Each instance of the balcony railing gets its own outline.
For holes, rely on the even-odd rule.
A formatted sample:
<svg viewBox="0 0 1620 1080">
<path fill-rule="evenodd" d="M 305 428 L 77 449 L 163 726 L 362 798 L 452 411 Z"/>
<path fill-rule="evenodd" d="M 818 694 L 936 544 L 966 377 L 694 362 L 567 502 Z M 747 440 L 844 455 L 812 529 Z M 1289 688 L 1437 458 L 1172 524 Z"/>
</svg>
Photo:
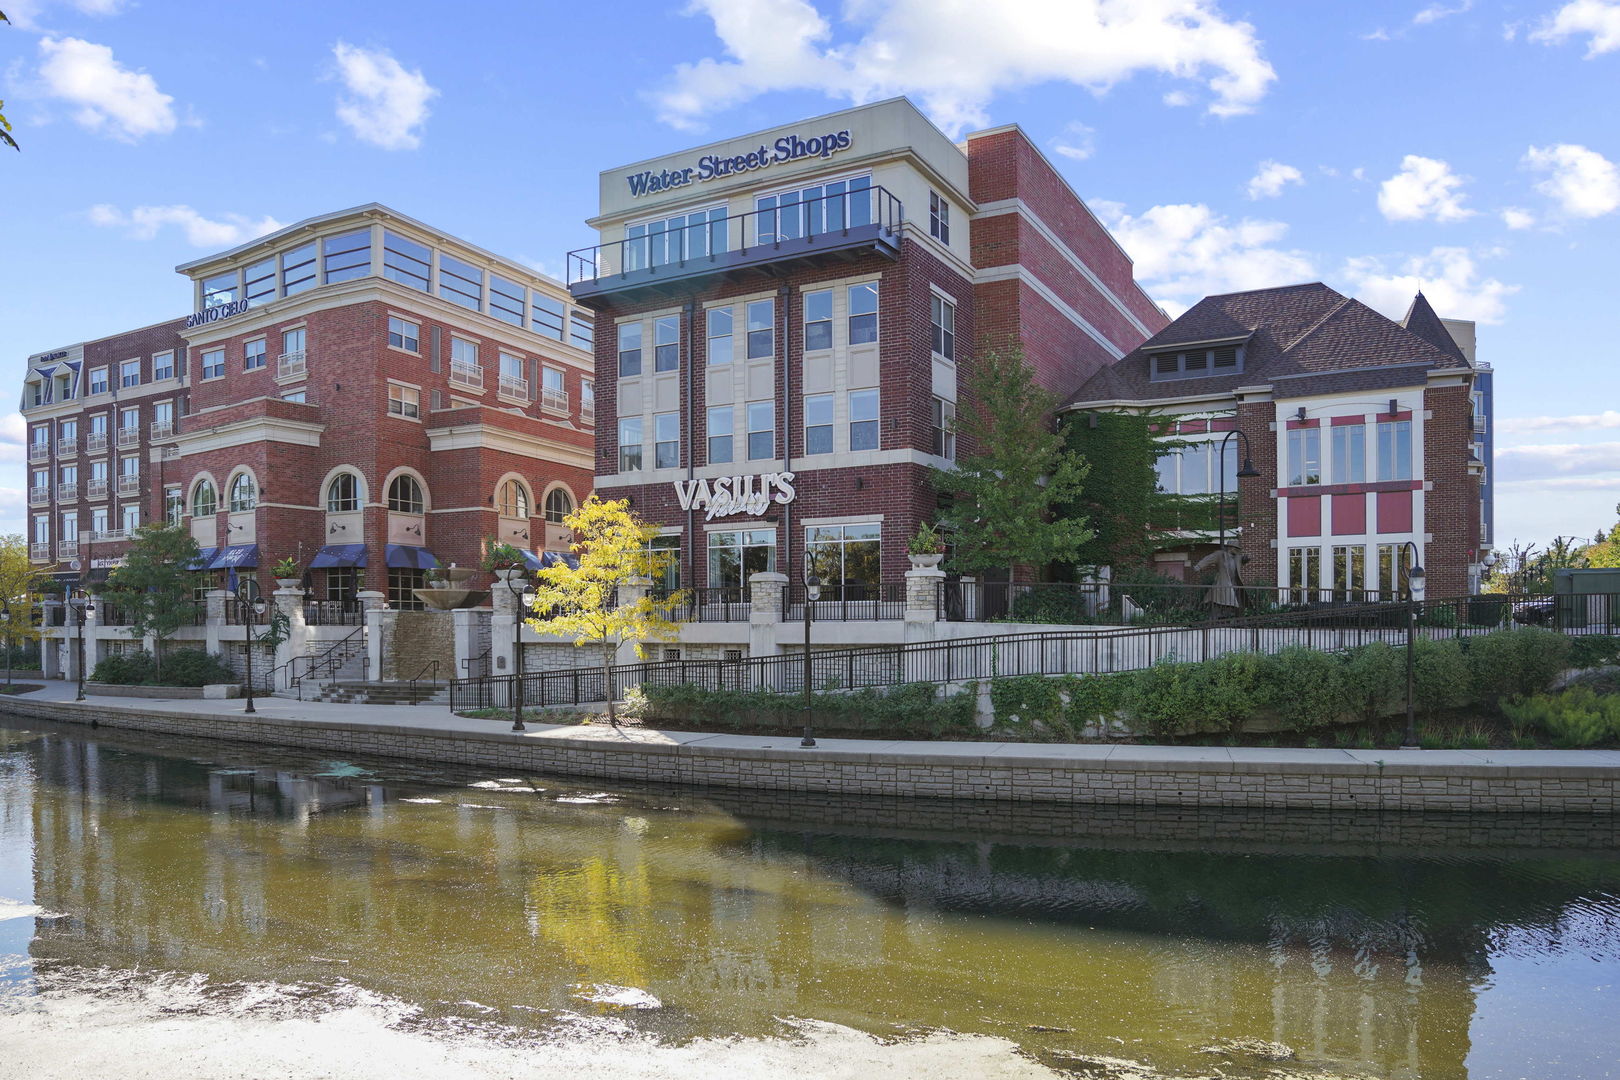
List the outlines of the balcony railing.
<svg viewBox="0 0 1620 1080">
<path fill-rule="evenodd" d="M 566 391 L 553 388 L 543 388 L 542 393 L 542 407 L 545 411 L 565 414 L 569 411 L 570 399 Z"/>
<path fill-rule="evenodd" d="M 502 396 L 526 402 L 530 400 L 530 385 L 528 380 L 511 376 L 502 375 L 499 379 L 498 392 Z"/>
<path fill-rule="evenodd" d="M 162 460 L 177 459 L 180 455 L 180 447 L 173 445 L 162 447 Z"/>
<path fill-rule="evenodd" d="M 78 496 L 78 486 L 77 482 L 66 482 L 57 484 L 57 499 L 60 501 L 69 501 L 76 500 Z"/>
<path fill-rule="evenodd" d="M 1478 414 L 1473 415 L 1473 431 L 1476 433 L 1485 433 L 1487 429 L 1487 419 L 1484 415 Z"/>
<path fill-rule="evenodd" d="M 58 439 L 56 446 L 58 456 L 72 456 L 78 454 L 78 441 L 76 437 L 73 438 L 64 438 Z"/>
<path fill-rule="evenodd" d="M 904 214 L 901 201 L 881 186 L 871 186 L 744 214 L 580 249 L 568 254 L 567 280 L 576 298 L 606 292 L 657 286 L 675 279 L 724 273 L 786 260 L 857 249 L 876 249 L 897 257 Z"/>
<path fill-rule="evenodd" d="M 479 365 L 460 362 L 451 360 L 449 367 L 449 380 L 452 385 L 474 390 L 482 391 L 484 385 L 483 368 Z"/>
<path fill-rule="evenodd" d="M 31 443 L 29 449 L 29 462 L 41 462 L 49 460 L 50 454 L 50 447 L 48 443 Z"/>
<path fill-rule="evenodd" d="M 30 489 L 29 496 L 29 505 L 36 506 L 48 504 L 50 500 L 50 489 L 48 485 L 44 487 L 34 487 Z"/>
<path fill-rule="evenodd" d="M 277 377 L 283 379 L 292 378 L 304 375 L 307 371 L 305 349 L 281 354 L 278 359 Z"/>
<path fill-rule="evenodd" d="M 137 495 L 141 493 L 141 478 L 139 474 L 124 474 L 119 476 L 117 488 L 119 496 Z"/>
<path fill-rule="evenodd" d="M 91 453 L 98 453 L 106 450 L 108 445 L 108 435 L 104 432 L 92 432 L 86 436 L 86 452 Z"/>
<path fill-rule="evenodd" d="M 130 426 L 121 426 L 117 432 L 117 445 L 121 448 L 137 446 L 140 440 L 138 427 Z"/>
<path fill-rule="evenodd" d="M 96 531 L 95 536 L 96 541 L 120 541 L 126 539 L 127 535 L 126 529 L 121 528 L 109 528 Z"/>
<path fill-rule="evenodd" d="M 109 489 L 109 482 L 104 479 L 91 479 L 86 486 L 86 497 L 92 500 L 103 499 L 107 496 Z"/>
<path fill-rule="evenodd" d="M 594 425 L 594 403 L 583 403 L 580 412 L 580 419 L 582 424 L 587 425 Z"/>
<path fill-rule="evenodd" d="M 166 419 L 165 421 L 154 421 L 150 426 L 151 438 L 155 440 L 172 437 L 175 433 L 174 422 Z"/>
<path fill-rule="evenodd" d="M 50 560 L 50 544 L 47 542 L 35 542 L 30 545 L 30 556 L 31 560 L 38 561 Z"/>
<path fill-rule="evenodd" d="M 79 545 L 77 541 L 62 540 L 57 542 L 57 559 L 69 559 L 77 557 Z"/>
</svg>

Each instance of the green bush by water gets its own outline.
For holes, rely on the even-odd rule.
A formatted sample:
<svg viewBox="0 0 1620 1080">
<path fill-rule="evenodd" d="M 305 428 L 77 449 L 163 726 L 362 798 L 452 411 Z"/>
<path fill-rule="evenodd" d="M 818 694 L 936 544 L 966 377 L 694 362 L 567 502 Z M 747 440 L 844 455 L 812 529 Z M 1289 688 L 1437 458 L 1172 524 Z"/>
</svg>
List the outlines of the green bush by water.
<svg viewBox="0 0 1620 1080">
<path fill-rule="evenodd" d="M 941 699 L 932 684 L 901 684 L 887 690 L 867 689 L 845 693 L 812 693 L 812 709 L 818 727 L 853 733 L 900 733 L 918 736 L 946 736 L 974 730 L 974 688 Z M 650 722 L 690 720 L 720 729 L 790 728 L 803 720 L 803 695 L 795 693 L 777 693 L 763 690 L 749 691 L 710 690 L 691 683 L 662 686 L 645 685 L 641 688 L 645 703 L 639 711 Z"/>
<path fill-rule="evenodd" d="M 1598 693 L 1585 686 L 1577 686 L 1561 693 L 1550 695 L 1537 695 L 1523 700 L 1502 702 L 1502 711 L 1516 727 L 1534 727 L 1544 731 L 1561 747 L 1582 748 L 1620 738 L 1620 696 Z"/>
<path fill-rule="evenodd" d="M 233 684 L 240 681 L 236 673 L 218 657 L 199 649 L 178 649 L 165 653 L 160 672 L 153 654 L 143 651 L 111 655 L 100 661 L 91 674 L 91 681 L 119 685 L 148 685 L 182 687 L 198 687 L 211 684 Z"/>
</svg>

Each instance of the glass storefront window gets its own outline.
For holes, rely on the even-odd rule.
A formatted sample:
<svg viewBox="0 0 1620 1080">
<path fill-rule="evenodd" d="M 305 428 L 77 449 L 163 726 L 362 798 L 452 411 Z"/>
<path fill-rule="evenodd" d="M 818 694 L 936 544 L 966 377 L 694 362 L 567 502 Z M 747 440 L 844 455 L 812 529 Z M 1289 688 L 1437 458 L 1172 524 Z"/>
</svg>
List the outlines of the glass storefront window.
<svg viewBox="0 0 1620 1080">
<path fill-rule="evenodd" d="M 775 571 L 776 533 L 774 529 L 732 530 L 710 533 L 708 540 L 708 586 L 713 587 L 741 587 L 747 584 L 748 577 L 754 573 Z"/>
</svg>

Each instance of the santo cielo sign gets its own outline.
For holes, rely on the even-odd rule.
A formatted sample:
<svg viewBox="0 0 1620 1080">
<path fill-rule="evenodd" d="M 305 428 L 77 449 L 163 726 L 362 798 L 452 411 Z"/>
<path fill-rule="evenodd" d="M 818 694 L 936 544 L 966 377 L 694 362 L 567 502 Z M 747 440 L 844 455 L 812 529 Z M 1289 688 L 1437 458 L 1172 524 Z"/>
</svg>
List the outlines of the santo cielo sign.
<svg viewBox="0 0 1620 1080">
<path fill-rule="evenodd" d="M 760 517 L 772 503 L 784 505 L 793 502 L 797 495 L 794 486 L 795 474 L 791 472 L 774 473 L 676 481 L 672 484 L 682 510 L 705 510 L 707 520 L 744 513 Z"/>
<path fill-rule="evenodd" d="M 694 165 L 683 168 L 633 173 L 626 177 L 631 196 L 636 197 L 660 193 L 691 184 L 749 172 L 780 164 L 816 157 L 824 159 L 851 146 L 853 137 L 847 128 L 839 131 L 805 138 L 797 134 L 783 136 L 770 145 L 762 144 L 755 150 L 731 156 L 707 155 L 700 156 Z"/>
</svg>

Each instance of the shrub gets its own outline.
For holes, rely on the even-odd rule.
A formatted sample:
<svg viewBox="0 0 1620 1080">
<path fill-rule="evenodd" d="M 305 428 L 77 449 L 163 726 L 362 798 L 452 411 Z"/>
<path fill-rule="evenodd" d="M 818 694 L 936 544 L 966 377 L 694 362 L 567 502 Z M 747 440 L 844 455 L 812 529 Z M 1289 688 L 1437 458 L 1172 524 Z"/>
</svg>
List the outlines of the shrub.
<svg viewBox="0 0 1620 1080">
<path fill-rule="evenodd" d="M 1079 586 L 1069 587 L 1056 583 L 1035 586 L 1017 594 L 1014 598 L 1007 617 L 1008 621 L 1065 625 L 1080 625 L 1095 621 L 1086 611 L 1086 595 Z"/>
<path fill-rule="evenodd" d="M 160 685 L 183 687 L 197 687 L 209 684 L 236 683 L 240 681 L 239 676 L 218 657 L 199 649 L 178 649 L 166 653 L 163 660 L 161 675 L 154 674 L 154 680 L 160 679 Z"/>
<path fill-rule="evenodd" d="M 996 678 L 991 684 L 990 695 L 995 721 L 998 725 L 1017 732 L 1032 732 L 1039 726 L 1051 731 L 1055 728 L 1067 729 L 1062 692 L 1062 680 L 1039 675 Z"/>
<path fill-rule="evenodd" d="M 1376 642 L 1350 650 L 1343 659 L 1341 684 L 1347 711 L 1365 721 L 1374 721 L 1391 710 L 1404 699 L 1405 661 L 1404 652 L 1383 642 Z"/>
<path fill-rule="evenodd" d="M 1598 694 L 1585 687 L 1576 687 L 1559 694 L 1536 696 L 1519 701 L 1503 701 L 1502 710 L 1516 727 L 1533 726 L 1548 732 L 1557 746 L 1572 748 L 1588 747 L 1620 736 L 1620 696 Z"/>
<path fill-rule="evenodd" d="M 1425 607 L 1421 610 L 1418 619 L 1420 625 L 1432 627 L 1449 629 L 1457 627 L 1458 621 L 1456 608 L 1448 603 L 1444 605 Z"/>
<path fill-rule="evenodd" d="M 141 685 L 149 682 L 153 674 L 154 660 L 150 653 L 142 651 L 110 655 L 98 662 L 90 676 L 91 681 L 119 685 Z"/>
<path fill-rule="evenodd" d="M 1231 652 L 1206 663 L 1208 679 L 1207 690 L 1209 698 L 1207 711 L 1234 734 L 1242 733 L 1245 720 L 1272 703 L 1275 697 L 1275 689 L 1271 674 L 1275 659 L 1255 652 Z"/>
<path fill-rule="evenodd" d="M 1207 664 L 1165 660 L 1132 674 L 1124 696 L 1129 711 L 1138 731 L 1150 734 L 1156 738 L 1199 730 L 1223 721 L 1211 711 L 1210 681 Z"/>
<path fill-rule="evenodd" d="M 1065 681 L 1068 698 L 1066 709 L 1068 726 L 1075 736 L 1079 736 L 1090 726 L 1111 719 L 1123 705 L 1131 677 L 1128 673 L 1074 676 Z"/>
<path fill-rule="evenodd" d="M 1414 698 L 1416 707 L 1427 714 L 1470 704 L 1474 699 L 1470 669 L 1460 641 L 1452 639 L 1437 641 L 1420 637 L 1415 644 Z"/>
<path fill-rule="evenodd" d="M 920 683 L 895 686 L 885 692 L 871 688 L 851 693 L 813 693 L 812 706 L 819 727 L 855 733 L 888 732 L 935 736 L 974 731 L 975 687 L 945 698 L 938 698 L 932 684 Z M 802 715 L 802 694 L 761 691 L 710 690 L 688 682 L 668 685 L 644 685 L 642 715 L 651 722 L 672 719 L 684 713 L 696 724 L 723 729 L 781 726 L 785 728 L 798 724 Z"/>
<path fill-rule="evenodd" d="M 1548 684 L 1565 666 L 1570 650 L 1569 639 L 1557 632 L 1538 627 L 1489 633 L 1468 640 L 1466 649 L 1476 700 L 1489 704 L 1503 698 L 1528 695 L 1544 690 Z"/>
<path fill-rule="evenodd" d="M 1609 635 L 1579 635 L 1570 639 L 1570 649 L 1568 657 L 1568 665 L 1575 668 L 1587 668 L 1614 664 L 1620 661 L 1620 637 Z"/>
<path fill-rule="evenodd" d="M 1297 730 L 1325 726 L 1339 720 L 1345 708 L 1344 677 L 1340 657 L 1296 644 L 1281 650 L 1272 658 L 1268 673 L 1273 690 L 1273 699 L 1277 712 Z"/>
</svg>

